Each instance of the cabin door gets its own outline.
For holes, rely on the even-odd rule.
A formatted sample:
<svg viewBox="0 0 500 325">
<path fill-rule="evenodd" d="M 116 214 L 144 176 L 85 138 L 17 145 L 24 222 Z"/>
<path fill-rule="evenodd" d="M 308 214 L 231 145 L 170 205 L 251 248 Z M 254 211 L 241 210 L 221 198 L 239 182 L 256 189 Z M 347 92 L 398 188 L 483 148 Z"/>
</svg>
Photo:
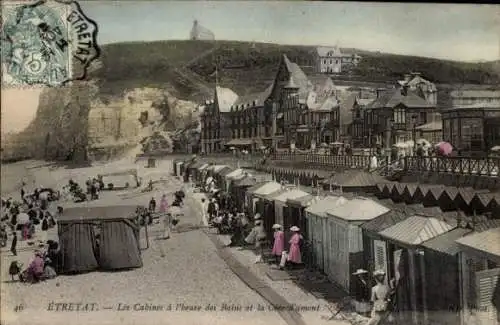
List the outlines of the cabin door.
<svg viewBox="0 0 500 325">
<path fill-rule="evenodd" d="M 475 273 L 475 278 L 476 306 L 471 307 L 477 314 L 480 325 L 498 325 L 500 320 L 498 306 L 500 302 L 500 285 L 499 281 L 500 273 L 500 268 L 496 268 L 483 271 L 479 271 Z"/>
</svg>

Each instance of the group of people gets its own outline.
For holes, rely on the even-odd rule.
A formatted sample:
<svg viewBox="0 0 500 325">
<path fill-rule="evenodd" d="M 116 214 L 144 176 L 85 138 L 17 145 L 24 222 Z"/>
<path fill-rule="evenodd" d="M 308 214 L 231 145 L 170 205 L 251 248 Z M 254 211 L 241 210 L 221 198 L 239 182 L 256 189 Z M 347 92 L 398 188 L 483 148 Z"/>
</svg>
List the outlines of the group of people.
<svg viewBox="0 0 500 325">
<path fill-rule="evenodd" d="M 58 243 L 51 240 L 47 241 L 48 247 L 46 251 L 39 250 L 35 250 L 33 258 L 26 269 L 22 271 L 22 264 L 17 261 L 12 261 L 9 268 L 9 273 L 13 281 L 15 280 L 15 276 L 17 276 L 21 282 L 31 283 L 35 283 L 46 280 L 55 278 L 57 275 L 57 271 L 59 267 L 60 253 Z"/>
<path fill-rule="evenodd" d="M 29 193 L 25 190 L 25 183 L 23 183 L 20 192 L 20 200 L 15 200 L 10 197 L 6 200 L 2 199 L 0 228 L 2 241 L 2 246 L 6 246 L 9 233 L 11 234 L 12 238 L 10 250 L 13 255 L 17 256 L 18 233 L 20 233 L 20 240 L 27 241 L 29 246 L 35 245 L 35 233 L 39 233 L 37 240 L 39 248 L 47 250 L 36 250 L 32 260 L 26 269 L 22 270 L 22 264 L 17 261 L 13 261 L 10 266 L 9 272 L 13 279 L 18 274 L 20 281 L 32 283 L 55 277 L 59 255 L 57 242 L 48 239 L 48 230 L 56 226 L 58 216 L 62 215 L 63 211 L 62 207 L 58 206 L 55 214 L 49 212 L 50 202 L 58 199 L 58 195 L 54 195 L 54 191 L 39 186 Z"/>
<path fill-rule="evenodd" d="M 287 265 L 293 268 L 301 267 L 302 263 L 301 247 L 303 244 L 304 239 L 300 232 L 300 228 L 296 226 L 292 226 L 290 229 L 291 235 L 288 244 L 288 250 L 285 249 L 285 233 L 283 230 L 283 226 L 279 224 L 274 224 L 272 228 L 274 230 L 271 253 L 274 258 L 276 263 L 280 269 L 284 269 Z M 259 253 L 256 259 L 256 263 L 263 261 L 264 250 L 268 237 L 265 231 L 261 216 L 258 212 L 254 218 L 254 223 L 255 225 L 251 232 L 245 239 L 246 243 L 250 244 L 254 244 Z"/>
<path fill-rule="evenodd" d="M 162 195 L 159 206 L 157 211 L 157 205 L 156 201 L 153 196 L 149 202 L 147 212 L 148 224 L 153 224 L 153 214 L 158 211 L 161 215 L 163 228 L 162 233 L 162 239 L 169 239 L 172 231 L 179 221 L 180 211 L 179 209 L 183 206 L 183 201 L 185 197 L 184 191 L 180 190 L 174 193 L 174 202 L 170 205 L 167 198 L 166 194 Z M 175 210 L 171 207 L 177 207 L 177 210 Z"/>
<path fill-rule="evenodd" d="M 40 234 L 39 241 L 41 245 L 46 244 L 47 238 L 47 231 L 56 226 L 56 217 L 48 210 L 49 206 L 49 191 L 42 191 L 38 188 L 34 190 L 32 194 L 27 194 L 23 186 L 20 191 L 21 197 L 21 201 L 13 200 L 11 196 L 5 200 L 2 199 L 0 230 L 2 241 L 2 246 L 6 246 L 9 232 L 10 231 L 12 238 L 10 250 L 13 255 L 17 257 L 18 231 L 21 235 L 21 240 L 32 240 L 39 224 L 40 228 Z M 62 214 L 62 207 L 57 207 L 57 214 Z"/>
</svg>

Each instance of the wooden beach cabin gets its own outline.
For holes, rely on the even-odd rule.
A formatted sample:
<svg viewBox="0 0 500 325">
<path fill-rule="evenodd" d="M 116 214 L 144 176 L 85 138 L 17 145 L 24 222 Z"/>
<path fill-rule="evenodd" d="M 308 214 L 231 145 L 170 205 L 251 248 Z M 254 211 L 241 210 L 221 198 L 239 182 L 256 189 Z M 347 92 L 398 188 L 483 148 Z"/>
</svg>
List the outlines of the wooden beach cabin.
<svg viewBox="0 0 500 325">
<path fill-rule="evenodd" d="M 347 201 L 345 204 L 340 205 L 326 211 L 325 225 L 327 237 L 326 240 L 329 244 L 329 249 L 327 253 L 327 264 L 332 272 L 328 275 L 347 292 L 354 294 L 360 291 L 359 282 L 352 273 L 364 267 L 364 261 L 362 235 L 362 229 L 359 227 L 364 223 L 390 211 L 388 208 L 370 199 L 362 197 L 357 197 Z"/>
<path fill-rule="evenodd" d="M 481 232 L 469 235 L 456 240 L 460 248 L 460 261 L 462 289 L 461 294 L 462 305 L 464 309 L 462 316 L 462 322 L 466 324 L 471 323 L 483 325 L 498 325 L 500 320 L 500 227 L 498 227 Z"/>
<path fill-rule="evenodd" d="M 288 214 L 284 218 L 284 214 L 289 211 L 286 210 L 287 206 L 287 199 L 293 199 L 306 196 L 308 193 L 296 188 L 287 187 L 286 191 L 278 195 L 273 198 L 275 210 L 275 217 L 276 223 L 283 225 L 284 229 L 287 229 L 293 226 L 297 226 L 303 230 L 301 231 L 305 231 L 305 229 L 301 228 L 299 224 L 292 223 L 299 220 L 292 220 Z"/>
<path fill-rule="evenodd" d="M 457 228 L 452 230 L 427 241 L 422 244 L 425 268 L 425 284 L 426 301 L 428 320 L 429 324 L 436 324 L 449 325 L 460 324 L 460 313 L 461 307 L 460 292 L 459 246 L 455 241 L 472 232 L 472 230 L 464 228 Z"/>
<path fill-rule="evenodd" d="M 454 229 L 455 227 L 434 217 L 418 215 L 414 215 L 399 222 L 394 225 L 379 232 L 380 237 L 386 242 L 388 265 L 393 266 L 387 268 L 388 279 L 394 278 L 399 280 L 397 295 L 397 309 L 400 322 L 408 324 L 418 324 L 426 317 L 427 303 L 423 297 L 426 297 L 425 275 L 426 273 L 426 267 L 432 267 L 425 264 L 424 257 L 420 246 L 425 242 Z"/>
<path fill-rule="evenodd" d="M 331 249 L 330 242 L 326 240 L 328 239 L 326 224 L 326 211 L 331 209 L 339 205 L 343 205 L 349 201 L 344 196 L 327 196 L 325 197 L 320 197 L 309 205 L 305 210 L 305 214 L 307 221 L 308 240 L 311 244 L 313 266 L 319 270 L 327 274 L 334 272 L 333 265 L 328 264 L 329 261 L 327 257 Z"/>
<path fill-rule="evenodd" d="M 225 175 L 223 180 L 223 184 L 221 184 L 221 189 L 222 189 L 227 192 L 229 191 L 229 188 L 232 180 L 239 177 L 244 174 L 244 170 L 242 168 L 238 168 L 234 170 Z"/>
<path fill-rule="evenodd" d="M 247 189 L 246 194 L 247 207 L 249 207 L 249 212 L 248 210 L 249 215 L 254 215 L 255 213 L 259 213 L 263 214 L 264 210 L 262 204 L 259 204 L 265 196 L 283 189 L 283 187 L 280 183 L 273 181 L 268 181 L 266 182 L 261 182 Z"/>
</svg>

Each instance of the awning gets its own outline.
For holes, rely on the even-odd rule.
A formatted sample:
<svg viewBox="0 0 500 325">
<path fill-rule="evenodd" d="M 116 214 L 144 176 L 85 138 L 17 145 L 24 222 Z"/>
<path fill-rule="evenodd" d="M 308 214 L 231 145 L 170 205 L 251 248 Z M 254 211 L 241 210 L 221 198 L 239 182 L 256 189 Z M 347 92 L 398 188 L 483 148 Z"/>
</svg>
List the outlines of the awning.
<svg viewBox="0 0 500 325">
<path fill-rule="evenodd" d="M 422 246 L 429 249 L 442 253 L 450 255 L 457 255 L 460 251 L 459 245 L 456 242 L 456 241 L 472 231 L 468 229 L 458 228 L 438 236 L 430 240 L 423 243 Z"/>
<path fill-rule="evenodd" d="M 419 130 L 420 130 L 424 132 L 439 131 L 441 131 L 443 127 L 443 125 L 442 121 L 435 121 L 419 126 L 418 126 L 414 129 Z"/>
<path fill-rule="evenodd" d="M 455 228 L 447 223 L 436 218 L 415 215 L 402 221 L 397 224 L 379 232 L 379 235 L 386 238 L 409 245 L 419 245 L 426 241 L 445 233 Z"/>
<path fill-rule="evenodd" d="M 232 139 L 232 140 L 225 144 L 225 146 L 245 146 L 252 145 L 253 141 L 254 140 L 248 139 Z"/>
<path fill-rule="evenodd" d="M 490 258 L 496 261 L 500 261 L 500 228 L 494 228 L 480 233 L 472 234 L 456 240 L 459 245 L 479 252 L 485 254 Z"/>
</svg>

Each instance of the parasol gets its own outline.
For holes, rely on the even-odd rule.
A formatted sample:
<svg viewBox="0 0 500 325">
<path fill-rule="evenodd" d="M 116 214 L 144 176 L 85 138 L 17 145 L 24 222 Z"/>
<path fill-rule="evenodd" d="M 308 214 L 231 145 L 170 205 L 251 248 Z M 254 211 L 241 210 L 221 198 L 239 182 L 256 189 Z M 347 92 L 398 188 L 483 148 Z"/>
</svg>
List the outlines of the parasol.
<svg viewBox="0 0 500 325">
<path fill-rule="evenodd" d="M 440 143 L 436 144 L 436 147 L 439 153 L 446 156 L 451 154 L 453 150 L 453 146 L 450 143 L 446 142 L 438 142 Z"/>
<path fill-rule="evenodd" d="M 18 225 L 19 224 L 24 224 L 30 221 L 30 218 L 28 214 L 24 213 L 20 213 L 17 218 Z"/>
<path fill-rule="evenodd" d="M 237 149 L 233 146 L 228 149 L 232 150 L 236 150 Z"/>
<path fill-rule="evenodd" d="M 431 147 L 431 143 L 427 140 L 422 138 L 416 141 L 417 145 L 421 145 L 423 147 L 427 147 L 425 148 Z"/>
<path fill-rule="evenodd" d="M 498 146 L 495 146 L 490 149 L 492 151 L 496 151 L 494 152 L 500 151 L 500 145 L 496 145 Z"/>
<path fill-rule="evenodd" d="M 261 146 L 260 149 L 263 150 L 267 149 L 267 147 L 265 146 Z"/>
<path fill-rule="evenodd" d="M 321 145 L 320 146 L 324 148 L 325 148 L 329 147 L 327 143 L 321 143 Z"/>
</svg>

